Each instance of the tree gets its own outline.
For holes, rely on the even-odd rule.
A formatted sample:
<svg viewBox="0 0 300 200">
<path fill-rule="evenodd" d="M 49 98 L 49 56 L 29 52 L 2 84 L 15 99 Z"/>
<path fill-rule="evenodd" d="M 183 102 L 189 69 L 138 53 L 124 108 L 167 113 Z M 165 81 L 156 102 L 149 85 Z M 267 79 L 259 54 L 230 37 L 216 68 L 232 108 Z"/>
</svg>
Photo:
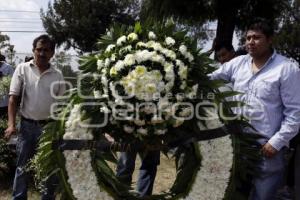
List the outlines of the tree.
<svg viewBox="0 0 300 200">
<path fill-rule="evenodd" d="M 123 0 L 121 1 L 113 0 L 54 0 L 53 6 L 49 3 L 47 12 L 41 11 L 41 18 L 47 33 L 54 38 L 58 45 L 66 44 L 66 49 L 72 47 L 80 51 L 80 53 L 93 51 L 96 47 L 95 44 L 100 35 L 105 33 L 107 28 L 113 23 L 117 22 L 125 24 L 132 24 L 136 16 L 135 12 L 138 8 L 137 0 Z"/>
<path fill-rule="evenodd" d="M 275 36 L 274 41 L 276 49 L 281 53 L 285 55 L 294 59 L 300 63 L 300 37 L 299 39 L 300 31 L 300 27 L 299 23 L 300 19 L 300 0 L 290 0 L 290 8 L 288 12 L 282 12 L 282 19 L 280 22 L 281 26 L 279 28 L 278 32 Z"/>
<path fill-rule="evenodd" d="M 62 73 L 66 81 L 69 81 L 74 87 L 76 84 L 77 80 L 76 75 L 77 77 L 77 73 L 72 70 L 71 64 L 72 60 L 72 56 L 68 54 L 67 54 L 63 51 L 59 51 L 61 52 L 56 53 L 53 59 L 52 60 L 52 64 L 60 70 L 61 70 Z"/>
<path fill-rule="evenodd" d="M 217 20 L 218 23 L 216 33 L 216 45 L 222 41 L 228 41 L 232 43 L 233 33 L 236 28 L 243 30 L 251 23 L 254 18 L 265 18 L 270 20 L 274 25 L 276 19 L 283 10 L 287 9 L 288 3 L 284 0 L 207 0 L 192 0 L 188 1 L 176 0 L 163 0 L 159 1 L 149 0 L 143 0 L 142 6 L 141 19 L 152 18 L 159 20 L 169 17 L 174 17 L 178 20 L 184 22 L 196 24 L 201 27 L 206 22 Z"/>
<path fill-rule="evenodd" d="M 2 35 L 1 31 L 0 33 L 0 48 L 1 52 L 3 48 L 4 50 L 9 44 L 9 40 L 10 40 L 9 36 L 5 35 Z"/>
</svg>

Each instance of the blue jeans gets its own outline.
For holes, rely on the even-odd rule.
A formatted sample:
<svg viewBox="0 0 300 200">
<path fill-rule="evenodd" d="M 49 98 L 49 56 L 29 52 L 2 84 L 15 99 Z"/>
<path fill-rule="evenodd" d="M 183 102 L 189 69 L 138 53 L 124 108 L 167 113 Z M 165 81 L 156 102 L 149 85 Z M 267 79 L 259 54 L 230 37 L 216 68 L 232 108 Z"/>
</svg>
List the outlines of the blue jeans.
<svg viewBox="0 0 300 200">
<path fill-rule="evenodd" d="M 18 156 L 16 165 L 17 167 L 15 174 L 13 188 L 13 200 L 27 200 L 28 178 L 28 174 L 26 171 L 26 166 L 28 162 L 35 154 L 39 138 L 42 132 L 42 126 L 39 124 L 34 122 L 30 122 L 26 120 L 21 120 L 20 133 L 18 137 L 17 148 L 17 152 Z M 57 181 L 57 177 L 53 176 L 46 181 L 45 185 L 45 189 L 42 193 L 42 200 L 54 200 L 55 198 L 54 194 L 56 186 Z"/>
<path fill-rule="evenodd" d="M 274 157 L 270 158 L 263 157 L 262 160 L 259 164 L 259 168 L 260 170 L 253 180 L 254 185 L 249 199 L 252 200 L 275 200 L 276 198 L 277 190 L 282 186 L 284 177 L 285 167 L 285 158 L 284 160 L 285 149 L 283 149 L 278 152 L 277 153 Z"/>
<path fill-rule="evenodd" d="M 158 151 L 149 151 L 142 160 L 137 185 L 137 192 L 138 190 L 140 196 L 142 197 L 153 194 L 152 193 L 153 187 L 156 174 L 157 170 L 157 165 L 159 165 L 160 161 L 160 152 Z M 119 179 L 119 180 L 128 185 L 131 185 L 132 177 L 135 167 L 135 162 L 137 153 L 131 152 L 122 152 L 118 162 L 116 175 Z"/>
</svg>

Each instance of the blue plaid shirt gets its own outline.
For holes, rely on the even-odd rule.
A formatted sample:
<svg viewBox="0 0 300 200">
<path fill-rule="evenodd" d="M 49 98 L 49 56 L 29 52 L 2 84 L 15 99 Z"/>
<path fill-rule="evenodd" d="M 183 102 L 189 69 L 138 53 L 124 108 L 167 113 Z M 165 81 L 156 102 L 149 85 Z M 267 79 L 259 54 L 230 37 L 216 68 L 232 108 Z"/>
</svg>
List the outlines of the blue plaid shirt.
<svg viewBox="0 0 300 200">
<path fill-rule="evenodd" d="M 277 54 L 275 50 L 272 55 L 261 69 L 257 73 L 253 73 L 252 68 L 252 57 L 249 55 L 239 56 L 224 64 L 210 75 L 212 79 L 223 79 L 229 81 L 233 84 L 233 90 L 244 93 L 234 97 L 234 100 L 242 101 L 246 103 L 246 106 L 236 109 L 235 112 L 241 112 L 248 118 L 250 123 L 264 138 L 261 142 L 262 144 L 269 142 L 275 149 L 279 150 L 283 147 L 289 145 L 289 142 L 298 132 L 300 124 L 300 72 L 298 64 L 281 55 Z"/>
</svg>

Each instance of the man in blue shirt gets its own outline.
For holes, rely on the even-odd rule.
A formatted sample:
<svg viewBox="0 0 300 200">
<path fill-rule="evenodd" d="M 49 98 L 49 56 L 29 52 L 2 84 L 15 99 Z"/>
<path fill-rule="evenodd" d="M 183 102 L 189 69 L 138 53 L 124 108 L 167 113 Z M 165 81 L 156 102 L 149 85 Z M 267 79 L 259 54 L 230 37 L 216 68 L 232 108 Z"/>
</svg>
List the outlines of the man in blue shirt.
<svg viewBox="0 0 300 200">
<path fill-rule="evenodd" d="M 5 62 L 5 56 L 0 54 L 0 81 L 3 77 L 8 76 L 12 76 L 14 71 L 14 68 L 10 65 Z M 8 92 L 6 95 L 2 95 L 1 93 L 0 100 L 0 118 L 4 118 L 5 119 L 7 118 L 8 106 Z"/>
<path fill-rule="evenodd" d="M 245 102 L 247 106 L 235 109 L 235 112 L 244 114 L 249 120 L 250 124 L 264 137 L 258 141 L 262 144 L 261 151 L 263 155 L 262 161 L 259 164 L 260 171 L 254 179 L 250 200 L 268 200 L 275 199 L 276 191 L 281 185 L 284 172 L 284 148 L 289 145 L 289 141 L 298 133 L 300 122 L 300 94 L 299 90 L 300 80 L 300 72 L 298 64 L 283 56 L 276 53 L 272 46 L 272 39 L 273 31 L 268 24 L 263 21 L 259 21 L 251 25 L 248 29 L 246 36 L 246 47 L 249 55 L 239 56 L 224 64 L 211 75 L 211 79 L 223 79 L 229 81 L 233 84 L 233 90 L 243 93 L 234 97 L 236 100 Z"/>
</svg>

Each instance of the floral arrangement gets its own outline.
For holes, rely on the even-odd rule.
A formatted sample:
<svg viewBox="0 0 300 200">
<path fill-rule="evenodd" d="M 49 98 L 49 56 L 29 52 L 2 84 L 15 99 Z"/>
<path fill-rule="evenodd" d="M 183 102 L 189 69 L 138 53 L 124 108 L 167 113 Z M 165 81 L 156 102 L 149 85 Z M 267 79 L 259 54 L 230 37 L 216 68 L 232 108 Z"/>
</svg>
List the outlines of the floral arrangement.
<svg viewBox="0 0 300 200">
<path fill-rule="evenodd" d="M 66 150 L 62 152 L 57 148 L 53 148 L 54 141 L 98 141 L 105 140 L 104 133 L 108 133 L 117 143 L 124 143 L 133 144 L 142 143 L 146 150 L 148 145 L 161 145 L 166 147 L 177 139 L 187 141 L 192 138 L 205 138 L 203 129 L 199 127 L 199 123 L 205 123 L 211 103 L 223 104 L 216 116 L 216 121 L 222 120 L 221 127 L 232 123 L 219 117 L 220 112 L 231 117 L 235 116 L 229 108 L 237 106 L 238 102 L 226 102 L 225 98 L 238 93 L 232 91 L 220 92 L 216 89 L 225 83 L 221 81 L 211 81 L 207 75 L 214 70 L 211 60 L 197 48 L 197 43 L 183 31 L 177 30 L 174 24 L 155 25 L 142 27 L 139 22 L 133 27 L 115 26 L 98 41 L 99 51 L 81 59 L 81 72 L 78 80 L 78 88 L 71 91 L 68 106 L 61 109 L 58 121 L 48 124 L 41 140 L 37 155 L 33 161 L 33 166 L 36 170 L 38 179 L 43 179 L 54 173 L 58 174 L 61 180 L 63 196 L 67 199 L 142 199 L 128 186 L 124 185 L 118 180 L 106 161 L 111 160 L 111 156 L 93 149 Z M 249 143 L 253 144 L 253 138 L 249 136 L 229 135 L 225 133 L 223 137 L 213 140 L 178 145 L 177 157 L 184 156 L 184 165 L 178 166 L 176 180 L 169 190 L 162 194 L 152 195 L 149 199 L 174 199 L 183 198 L 204 199 L 231 199 L 248 194 L 241 194 L 238 190 L 237 180 L 243 182 L 241 177 L 250 172 L 244 164 L 240 167 L 235 166 L 240 162 L 240 158 L 246 158 L 248 154 L 255 158 L 256 153 L 255 148 L 249 154 Z M 240 126 L 247 126 L 243 118 L 235 118 L 233 127 L 238 131 Z M 246 141 L 240 142 L 244 137 Z"/>
</svg>

